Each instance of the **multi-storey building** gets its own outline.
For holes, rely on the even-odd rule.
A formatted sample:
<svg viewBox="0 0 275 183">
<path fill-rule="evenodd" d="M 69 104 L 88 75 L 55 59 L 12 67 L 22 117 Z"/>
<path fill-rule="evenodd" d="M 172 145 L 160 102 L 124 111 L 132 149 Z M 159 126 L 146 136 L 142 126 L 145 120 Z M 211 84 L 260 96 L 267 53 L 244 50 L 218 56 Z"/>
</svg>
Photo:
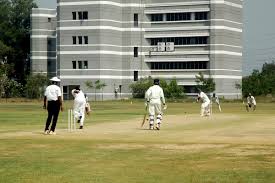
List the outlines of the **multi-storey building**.
<svg viewBox="0 0 275 183">
<path fill-rule="evenodd" d="M 128 85 L 140 78 L 150 76 L 154 78 L 162 78 L 169 80 L 176 78 L 178 84 L 184 86 L 186 92 L 190 94 L 195 93 L 195 77 L 200 71 L 207 77 L 212 76 L 216 84 L 216 93 L 227 98 L 235 98 L 242 93 L 235 87 L 235 83 L 241 83 L 242 73 L 242 0 L 114 0 L 77 0 L 58 0 L 57 11 L 57 73 L 62 80 L 63 92 L 68 94 L 71 88 L 76 85 L 80 85 L 90 96 L 96 93 L 88 90 L 85 85 L 85 81 L 94 81 L 99 80 L 107 85 L 103 91 L 105 99 L 114 98 L 117 90 L 119 98 L 131 95 Z M 39 61 L 33 58 L 33 64 L 40 65 L 46 64 Z M 33 41 L 33 44 L 43 45 L 43 41 L 38 43 Z M 43 10 L 32 10 L 34 12 Z"/>
<path fill-rule="evenodd" d="M 47 74 L 50 76 L 55 76 L 57 73 L 56 63 L 57 59 L 56 54 L 56 10 L 48 9 L 33 9 L 31 16 L 31 29 L 32 27 L 31 36 L 31 73 L 42 73 Z"/>
</svg>

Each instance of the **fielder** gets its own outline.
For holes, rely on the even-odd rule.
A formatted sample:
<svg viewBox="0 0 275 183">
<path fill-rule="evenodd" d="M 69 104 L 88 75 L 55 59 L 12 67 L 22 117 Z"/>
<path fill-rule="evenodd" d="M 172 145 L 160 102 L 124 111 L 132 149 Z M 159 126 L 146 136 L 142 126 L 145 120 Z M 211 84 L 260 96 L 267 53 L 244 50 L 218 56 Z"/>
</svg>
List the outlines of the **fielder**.
<svg viewBox="0 0 275 183">
<path fill-rule="evenodd" d="M 197 97 L 197 102 L 201 100 L 202 102 L 201 107 L 201 111 L 200 115 L 203 116 L 210 116 L 210 101 L 208 97 L 204 92 L 200 91 L 199 90 L 198 99 Z"/>
<path fill-rule="evenodd" d="M 83 129 L 84 121 L 85 117 L 85 113 L 86 99 L 83 92 L 79 89 L 81 88 L 77 86 L 78 87 L 74 87 L 76 88 L 71 91 L 73 92 L 71 92 L 74 97 L 74 105 L 73 109 L 74 113 L 74 118 L 78 121 L 76 122 L 80 123 L 80 128 L 78 129 Z"/>
<path fill-rule="evenodd" d="M 256 100 L 255 99 L 251 94 L 250 92 L 247 98 L 247 103 L 246 108 L 247 112 L 249 112 L 249 108 L 252 108 L 254 112 L 256 109 Z"/>
<path fill-rule="evenodd" d="M 168 107 L 166 107 L 164 95 L 163 90 L 159 85 L 159 79 L 155 79 L 154 82 L 154 86 L 152 86 L 147 90 L 145 94 L 146 102 L 146 107 L 148 104 L 149 118 L 149 129 L 154 129 L 155 114 L 156 116 L 156 124 L 157 122 L 156 128 L 157 130 L 161 130 L 160 129 L 162 118 L 163 113 L 162 112 L 162 106 L 163 104 L 165 110 Z"/>
<path fill-rule="evenodd" d="M 218 96 L 214 93 L 213 94 L 213 98 L 215 102 L 218 106 L 220 112 L 221 112 L 221 108 L 220 103 Z"/>
</svg>

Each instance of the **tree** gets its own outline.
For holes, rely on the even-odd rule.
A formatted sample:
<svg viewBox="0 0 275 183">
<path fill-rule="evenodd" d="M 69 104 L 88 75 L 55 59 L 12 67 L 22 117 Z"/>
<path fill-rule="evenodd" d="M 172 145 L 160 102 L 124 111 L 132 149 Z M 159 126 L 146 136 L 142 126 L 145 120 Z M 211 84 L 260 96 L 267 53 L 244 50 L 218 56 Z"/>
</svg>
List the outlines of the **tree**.
<svg viewBox="0 0 275 183">
<path fill-rule="evenodd" d="M 268 94 L 275 94 L 275 63 L 273 60 L 271 63 L 267 63 L 263 64 L 261 75 L 261 79 L 263 94 L 267 95 Z"/>
<path fill-rule="evenodd" d="M 85 84 L 88 89 L 90 89 L 94 88 L 93 82 L 91 81 L 86 81 Z"/>
<path fill-rule="evenodd" d="M 235 89 L 240 90 L 242 89 L 242 84 L 236 82 L 235 85 Z M 237 100 L 238 98 L 238 93 L 237 95 Z"/>
<path fill-rule="evenodd" d="M 149 87 L 153 85 L 153 79 L 150 77 L 146 78 L 142 78 L 137 81 L 138 82 L 133 83 L 129 86 L 132 92 L 132 96 L 135 98 L 144 98 L 145 96 L 145 92 L 147 91 Z"/>
<path fill-rule="evenodd" d="M 30 75 L 27 79 L 27 81 L 25 87 L 25 93 L 26 97 L 33 99 L 35 99 L 42 98 L 44 91 L 46 87 L 49 83 L 49 82 L 48 78 L 44 75 L 40 74 L 35 74 L 37 75 Z"/>
<path fill-rule="evenodd" d="M 253 70 L 253 71 L 250 76 L 243 77 L 242 82 L 242 90 L 243 96 L 247 96 L 249 92 L 256 96 L 259 95 L 275 94 L 275 63 L 274 61 L 272 62 L 263 64 L 262 70 L 261 71 L 257 70 Z"/>
<path fill-rule="evenodd" d="M 2 75 L 0 78 L 0 95 L 1 97 L 5 97 L 6 99 L 12 97 L 21 97 L 23 92 L 23 86 L 21 84 L 14 80 L 10 79 L 5 75 Z"/>
<path fill-rule="evenodd" d="M 162 88 L 166 99 L 167 98 L 181 98 L 185 97 L 183 87 L 179 86 L 177 83 L 176 79 L 174 79 L 168 83 L 164 79 L 160 79 L 160 85 Z M 138 81 L 130 85 L 130 89 L 132 90 L 132 94 L 134 98 L 144 98 L 145 93 L 149 88 L 149 87 L 153 86 L 153 79 L 150 77 L 146 78 L 142 78 Z"/>
<path fill-rule="evenodd" d="M 197 88 L 205 92 L 206 93 L 210 93 L 214 91 L 215 91 L 215 84 L 214 80 L 210 75 L 209 78 L 205 78 L 203 74 L 200 71 L 198 75 L 196 75 L 196 79 L 195 81 L 197 84 Z"/>
<path fill-rule="evenodd" d="M 265 93 L 264 91 L 266 87 L 264 83 L 266 82 L 263 82 L 262 84 L 262 76 L 259 70 L 254 70 L 250 76 L 243 77 L 242 82 L 242 90 L 243 96 L 247 96 L 250 93 L 257 96 L 257 95 L 261 95 Z"/>
<path fill-rule="evenodd" d="M 88 89 L 93 89 L 94 87 L 95 91 L 94 89 L 95 95 L 95 102 L 97 98 L 96 94 L 97 96 L 97 90 L 101 90 L 102 99 L 103 101 L 103 88 L 107 86 L 106 84 L 101 82 L 100 80 L 96 80 L 94 83 L 91 81 L 86 81 L 85 84 Z"/>
<path fill-rule="evenodd" d="M 11 79 L 8 77 L 13 71 L 13 66 L 12 64 L 0 63 L 0 97 L 5 97 L 6 99 L 10 97 L 18 97 L 22 96 L 23 86 L 19 83 L 13 79 Z"/>
<path fill-rule="evenodd" d="M 92 81 L 86 81 L 85 84 L 88 89 L 93 89 L 94 87 L 94 85 Z"/>
<path fill-rule="evenodd" d="M 173 99 L 180 98 L 184 98 L 185 96 L 184 92 L 184 88 L 178 85 L 176 79 L 172 79 L 174 80 L 171 80 L 168 86 L 168 93 L 171 95 L 168 97 L 167 95 L 167 98 L 173 98 Z"/>
<path fill-rule="evenodd" d="M 0 60 L 2 60 L 3 61 L 7 59 L 5 57 L 11 53 L 13 49 L 10 47 L 6 45 L 0 40 Z"/>
<path fill-rule="evenodd" d="M 96 81 L 95 82 L 95 90 L 96 88 L 95 92 L 97 90 L 101 90 L 102 98 L 103 101 L 103 88 L 107 86 L 105 83 L 101 83 L 101 82 L 102 81 L 98 80 Z M 96 101 L 96 98 L 95 99 Z"/>
<path fill-rule="evenodd" d="M 13 63 L 15 72 L 12 73 L 12 77 L 20 81 L 24 81 L 26 76 L 26 61 L 30 52 L 30 19 L 31 9 L 38 6 L 34 2 L 34 0 L 0 0 L 0 55 L 0 59 L 7 56 L 9 64 Z"/>
</svg>

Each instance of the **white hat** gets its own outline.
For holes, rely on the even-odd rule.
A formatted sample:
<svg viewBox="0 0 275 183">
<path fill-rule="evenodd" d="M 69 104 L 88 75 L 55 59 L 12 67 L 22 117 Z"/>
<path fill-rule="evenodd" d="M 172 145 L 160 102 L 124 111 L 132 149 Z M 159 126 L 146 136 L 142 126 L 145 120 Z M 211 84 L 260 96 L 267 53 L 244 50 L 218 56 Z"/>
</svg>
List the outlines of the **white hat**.
<svg viewBox="0 0 275 183">
<path fill-rule="evenodd" d="M 58 79 L 60 78 L 54 77 L 50 79 L 50 81 L 59 82 L 62 80 Z"/>
</svg>

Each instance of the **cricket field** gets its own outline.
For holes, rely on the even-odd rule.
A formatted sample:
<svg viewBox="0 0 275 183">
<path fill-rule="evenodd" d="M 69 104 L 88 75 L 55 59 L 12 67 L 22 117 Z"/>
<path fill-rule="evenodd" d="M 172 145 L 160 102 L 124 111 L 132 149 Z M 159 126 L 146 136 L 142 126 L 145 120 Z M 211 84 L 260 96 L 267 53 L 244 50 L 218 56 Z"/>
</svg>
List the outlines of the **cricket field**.
<svg viewBox="0 0 275 183">
<path fill-rule="evenodd" d="M 60 113 L 55 135 L 44 135 L 43 133 L 47 112 L 42 109 L 43 101 L 22 102 L 0 101 L 0 183 L 7 183 L 138 183 L 270 183 L 275 182 L 275 103 L 258 103 L 256 112 L 246 112 L 243 103 L 222 103 L 222 112 L 218 112 L 217 106 L 213 105 L 213 116 L 203 118 L 199 116 L 200 104 L 196 103 L 168 103 L 168 108 L 165 112 L 162 126 L 160 131 L 154 130 L 148 130 L 148 123 L 146 122 L 143 129 L 140 128 L 144 113 L 144 103 L 140 101 L 119 101 L 97 102 L 91 103 L 92 113 L 86 119 L 84 129 L 73 132 L 68 132 L 67 125 L 68 116 L 67 111 L 73 105 L 72 101 L 65 102 L 65 111 Z"/>
</svg>

